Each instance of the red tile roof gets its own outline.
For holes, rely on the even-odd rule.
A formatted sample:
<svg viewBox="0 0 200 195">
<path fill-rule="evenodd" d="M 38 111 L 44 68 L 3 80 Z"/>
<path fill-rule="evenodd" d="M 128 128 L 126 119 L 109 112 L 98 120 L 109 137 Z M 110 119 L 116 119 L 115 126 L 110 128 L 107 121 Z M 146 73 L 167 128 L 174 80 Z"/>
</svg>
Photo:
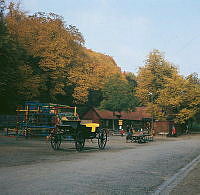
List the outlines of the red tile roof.
<svg viewBox="0 0 200 195">
<path fill-rule="evenodd" d="M 147 107 L 136 107 L 135 111 L 133 112 L 124 112 L 124 111 L 120 113 L 119 112 L 115 112 L 113 113 L 112 111 L 106 110 L 100 110 L 96 108 L 94 108 L 94 109 L 98 116 L 102 119 L 119 119 L 118 115 L 119 117 L 120 115 L 120 119 L 127 120 L 142 120 L 144 118 L 151 118 L 151 114 L 147 113 L 146 108 Z"/>
</svg>

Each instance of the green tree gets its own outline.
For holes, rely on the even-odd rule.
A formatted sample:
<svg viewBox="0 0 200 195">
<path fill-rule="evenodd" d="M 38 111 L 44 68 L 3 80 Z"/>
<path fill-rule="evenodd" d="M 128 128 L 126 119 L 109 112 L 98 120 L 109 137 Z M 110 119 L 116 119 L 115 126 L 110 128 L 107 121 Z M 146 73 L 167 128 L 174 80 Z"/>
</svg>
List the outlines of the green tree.
<svg viewBox="0 0 200 195">
<path fill-rule="evenodd" d="M 1 110 L 0 108 L 1 113 L 8 113 L 13 111 L 17 96 L 16 95 L 16 90 L 15 83 L 17 79 L 17 69 L 19 65 L 23 63 L 23 61 L 21 57 L 21 53 L 20 49 L 15 41 L 12 40 L 10 35 L 7 29 L 3 14 L 1 14 L 0 17 L 0 101 L 1 99 L 0 104 Z"/>
<path fill-rule="evenodd" d="M 117 111 L 119 112 L 124 111 L 133 111 L 136 106 L 138 102 L 136 97 L 134 96 L 133 91 L 127 80 L 120 75 L 118 74 L 113 76 L 112 76 L 108 82 L 107 82 L 102 90 L 103 96 L 103 100 L 100 105 L 101 110 L 102 109 L 106 109 L 114 112 Z"/>
<path fill-rule="evenodd" d="M 38 59 L 28 54 L 26 50 L 18 40 L 10 33 L 8 29 L 7 16 L 1 15 L 0 26 L 0 90 L 1 108 L 1 112 L 5 114 L 6 113 L 15 113 L 16 105 L 26 100 L 32 100 L 39 95 L 39 88 L 41 84 L 41 80 L 37 73 L 40 69 L 35 66 L 38 66 Z"/>
<path fill-rule="evenodd" d="M 137 77 L 133 74 L 135 73 L 128 72 L 124 72 L 124 75 L 127 80 L 128 81 L 130 86 L 131 86 L 133 90 L 135 90 L 137 86 Z"/>
</svg>

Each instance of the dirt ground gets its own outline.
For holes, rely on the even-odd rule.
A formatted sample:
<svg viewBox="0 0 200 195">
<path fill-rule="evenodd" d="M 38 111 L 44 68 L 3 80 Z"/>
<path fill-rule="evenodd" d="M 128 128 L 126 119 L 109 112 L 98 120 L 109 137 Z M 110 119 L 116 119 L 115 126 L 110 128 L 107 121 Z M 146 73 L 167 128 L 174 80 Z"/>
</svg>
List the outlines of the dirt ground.
<svg viewBox="0 0 200 195">
<path fill-rule="evenodd" d="M 88 151 L 89 153 L 98 152 L 102 152 L 98 147 L 97 140 L 86 140 L 84 151 L 80 153 L 75 150 L 75 145 L 73 141 L 72 142 L 62 141 L 61 147 L 59 151 L 54 151 L 51 147 L 50 142 L 45 140 L 45 138 L 38 138 L 26 139 L 23 137 L 16 139 L 13 135 L 13 137 L 0 136 L 0 167 L 11 166 L 15 166 L 28 164 L 39 163 L 43 161 L 60 161 L 69 159 L 73 159 L 81 155 L 87 155 Z M 121 137 L 122 136 L 112 136 L 108 138 L 108 141 L 104 151 L 109 151 L 116 152 L 122 150 L 131 149 L 144 146 L 159 144 L 166 141 L 174 141 L 178 139 L 185 139 L 183 138 L 167 138 L 163 136 L 159 136 L 155 137 L 153 142 L 146 143 L 142 144 L 134 143 L 126 143 L 125 136 Z"/>
<path fill-rule="evenodd" d="M 104 192 L 114 192 L 117 188 L 121 192 L 127 189 L 127 194 L 132 194 L 133 191 L 142 194 L 155 190 L 156 186 L 172 176 L 178 170 L 190 162 L 199 152 L 200 147 L 199 143 L 200 135 L 189 135 L 175 138 L 170 138 L 163 136 L 156 136 L 152 142 L 142 144 L 134 143 L 126 143 L 125 137 L 117 136 L 111 136 L 108 141 L 105 150 L 98 150 L 97 140 L 87 140 L 84 152 L 76 152 L 74 142 L 62 142 L 60 150 L 55 151 L 51 148 L 50 143 L 43 138 L 38 138 L 28 139 L 20 138 L 0 136 L 0 167 L 3 178 L 1 181 L 0 188 L 4 186 L 4 192 L 10 194 L 17 189 L 19 194 L 21 193 L 21 183 L 25 182 L 29 188 L 23 190 L 23 195 L 31 189 L 33 193 L 44 192 L 52 192 L 50 187 L 65 193 L 66 187 L 74 190 L 72 194 L 79 190 L 74 185 L 79 183 L 80 191 L 88 192 L 87 186 L 91 183 L 95 182 L 94 189 L 101 192 L 102 186 L 106 187 Z M 200 175 L 200 165 L 198 165 L 186 178 L 171 191 L 171 195 L 178 194 L 199 194 L 200 190 L 198 185 L 199 181 L 198 175 Z M 7 181 L 12 180 L 13 187 L 7 186 Z M 121 185 L 120 178 L 124 178 L 125 183 Z M 14 179 L 17 174 L 20 179 Z M 131 167 L 131 172 L 126 171 Z M 101 165 L 102 159 L 105 165 Z M 47 177 L 47 181 L 42 179 Z M 37 188 L 33 187 L 33 183 Z M 102 172 L 102 166 L 104 167 Z"/>
</svg>

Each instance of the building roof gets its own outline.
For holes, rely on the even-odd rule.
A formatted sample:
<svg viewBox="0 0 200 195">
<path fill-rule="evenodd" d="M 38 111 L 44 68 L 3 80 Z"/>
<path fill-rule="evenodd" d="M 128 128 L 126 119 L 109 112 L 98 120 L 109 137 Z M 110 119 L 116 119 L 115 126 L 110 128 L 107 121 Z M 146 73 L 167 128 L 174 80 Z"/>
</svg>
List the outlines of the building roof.
<svg viewBox="0 0 200 195">
<path fill-rule="evenodd" d="M 118 113 L 120 112 L 116 112 L 112 113 L 114 112 L 107 110 L 100 110 L 96 108 L 94 108 L 94 109 L 98 116 L 102 119 L 114 119 L 131 120 L 141 120 L 145 118 L 151 118 L 151 114 L 147 113 L 146 107 L 136 107 L 135 111 L 133 112 L 127 112 L 129 111 L 125 112 L 125 111 Z"/>
</svg>

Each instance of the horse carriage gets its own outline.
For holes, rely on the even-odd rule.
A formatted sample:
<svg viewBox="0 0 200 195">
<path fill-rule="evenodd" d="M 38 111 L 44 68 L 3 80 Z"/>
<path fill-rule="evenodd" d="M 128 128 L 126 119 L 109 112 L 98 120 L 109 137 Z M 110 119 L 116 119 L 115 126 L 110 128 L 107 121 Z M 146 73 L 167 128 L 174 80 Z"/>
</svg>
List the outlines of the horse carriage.
<svg viewBox="0 0 200 195">
<path fill-rule="evenodd" d="M 82 151 L 84 148 L 86 138 L 87 139 L 97 139 L 99 149 L 104 149 L 106 145 L 107 141 L 107 133 L 105 129 L 101 129 L 97 123 L 82 123 L 78 115 L 75 107 L 70 107 L 65 105 L 53 104 L 48 104 L 33 102 L 26 102 L 24 106 L 19 106 L 17 110 L 17 132 L 23 132 L 23 135 L 26 137 L 33 135 L 33 132 L 39 130 L 43 129 L 43 131 L 47 131 L 47 135 L 50 139 L 51 146 L 54 150 L 58 150 L 63 140 L 67 137 L 71 137 L 75 143 L 75 147 L 77 151 Z"/>
<path fill-rule="evenodd" d="M 86 138 L 87 139 L 97 139 L 98 141 L 98 145 L 99 149 L 104 149 L 107 141 L 107 134 L 106 130 L 99 128 L 99 124 L 95 123 L 88 123 L 82 124 L 80 119 L 79 119 L 77 114 L 75 110 L 75 107 L 70 109 L 74 109 L 74 112 L 66 112 L 62 111 L 59 115 L 58 113 L 58 119 L 59 121 L 55 128 L 51 131 L 50 140 L 51 138 L 51 145 L 54 150 L 55 150 L 59 149 L 63 138 L 67 136 L 71 136 L 75 142 L 75 146 L 77 151 L 82 151 L 84 147 Z"/>
</svg>

